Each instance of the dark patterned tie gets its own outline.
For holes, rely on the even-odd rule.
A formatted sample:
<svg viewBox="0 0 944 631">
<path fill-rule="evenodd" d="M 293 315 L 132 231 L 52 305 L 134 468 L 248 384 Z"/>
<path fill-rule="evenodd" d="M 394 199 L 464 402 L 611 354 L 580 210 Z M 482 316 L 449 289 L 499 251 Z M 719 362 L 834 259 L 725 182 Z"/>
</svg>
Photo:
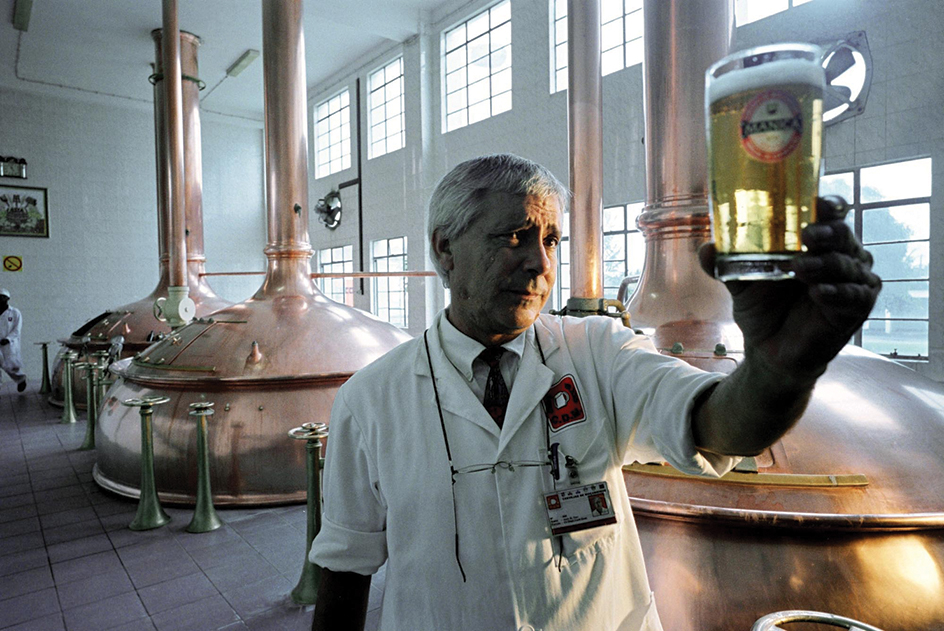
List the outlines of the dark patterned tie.
<svg viewBox="0 0 944 631">
<path fill-rule="evenodd" d="M 501 358 L 506 349 L 502 347 L 485 349 L 479 356 L 489 367 L 489 371 L 486 383 L 483 404 L 486 410 L 495 421 L 498 426 L 502 427 L 509 398 L 509 392 L 501 373 L 499 366 Z"/>
</svg>

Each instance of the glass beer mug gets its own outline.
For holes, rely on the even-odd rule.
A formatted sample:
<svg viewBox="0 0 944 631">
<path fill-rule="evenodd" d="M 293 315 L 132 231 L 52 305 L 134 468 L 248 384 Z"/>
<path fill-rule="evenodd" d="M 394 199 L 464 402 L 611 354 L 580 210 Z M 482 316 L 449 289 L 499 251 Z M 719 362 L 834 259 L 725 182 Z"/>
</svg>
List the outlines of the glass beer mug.
<svg viewBox="0 0 944 631">
<path fill-rule="evenodd" d="M 717 252 L 716 275 L 720 280 L 778 280 L 792 277 L 791 261 L 802 249 L 801 230 L 815 219 L 815 205 L 821 168 L 823 96 L 826 76 L 820 63 L 821 49 L 809 44 L 778 44 L 747 49 L 728 56 L 709 67 L 706 74 L 706 116 L 712 229 Z"/>
</svg>

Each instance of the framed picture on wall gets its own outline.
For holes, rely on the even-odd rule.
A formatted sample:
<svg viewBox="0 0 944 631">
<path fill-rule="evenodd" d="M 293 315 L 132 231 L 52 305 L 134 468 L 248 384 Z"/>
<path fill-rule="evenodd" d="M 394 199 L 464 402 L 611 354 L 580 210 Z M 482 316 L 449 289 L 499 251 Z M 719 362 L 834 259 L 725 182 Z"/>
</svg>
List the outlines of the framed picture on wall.
<svg viewBox="0 0 944 631">
<path fill-rule="evenodd" d="M 11 186 L 0 183 L 0 236 L 19 236 L 49 238 L 48 208 L 47 189 L 17 186 Z"/>
</svg>

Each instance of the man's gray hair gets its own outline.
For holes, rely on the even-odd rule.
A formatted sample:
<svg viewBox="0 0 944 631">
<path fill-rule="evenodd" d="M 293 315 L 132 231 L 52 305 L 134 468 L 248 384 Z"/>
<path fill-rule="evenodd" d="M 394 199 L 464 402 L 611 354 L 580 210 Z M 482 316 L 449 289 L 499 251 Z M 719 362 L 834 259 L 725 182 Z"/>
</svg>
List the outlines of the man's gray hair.
<svg viewBox="0 0 944 631">
<path fill-rule="evenodd" d="M 438 232 L 441 238 L 451 241 L 463 234 L 469 226 L 485 209 L 482 202 L 489 193 L 495 192 L 543 198 L 554 196 L 558 198 L 562 210 L 566 210 L 569 194 L 567 188 L 546 168 L 530 160 L 511 154 L 493 154 L 466 161 L 456 166 L 439 181 L 430 199 L 428 211 L 427 237 L 432 244 L 433 233 Z M 431 248 L 430 255 L 434 268 L 448 288 L 448 275 L 442 268 L 434 252 Z"/>
</svg>

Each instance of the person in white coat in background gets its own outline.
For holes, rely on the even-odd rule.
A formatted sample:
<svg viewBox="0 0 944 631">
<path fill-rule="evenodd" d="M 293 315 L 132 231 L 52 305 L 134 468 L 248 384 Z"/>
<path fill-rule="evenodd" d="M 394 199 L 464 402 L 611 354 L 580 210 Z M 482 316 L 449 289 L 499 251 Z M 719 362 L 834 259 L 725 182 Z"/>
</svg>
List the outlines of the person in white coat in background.
<svg viewBox="0 0 944 631">
<path fill-rule="evenodd" d="M 9 305 L 11 293 L 3 287 L 0 291 L 0 367 L 17 383 L 17 392 L 23 392 L 26 388 L 26 377 L 22 371 L 22 362 L 20 350 L 20 340 L 22 325 L 22 316 L 19 310 Z"/>
<path fill-rule="evenodd" d="M 814 383 L 869 314 L 882 283 L 871 271 L 872 260 L 843 221 L 844 201 L 818 199 L 818 221 L 804 229 L 805 252 L 795 260 L 796 278 L 784 282 L 728 282 L 745 342 L 745 359 L 730 376 L 704 372 L 657 351 L 651 341 L 605 316 L 577 318 L 541 313 L 555 282 L 567 191 L 545 167 L 504 153 L 462 162 L 439 182 L 430 202 L 428 233 L 432 262 L 451 292 L 451 302 L 423 335 L 403 344 L 359 372 L 340 388 L 333 406 L 326 456 L 322 529 L 312 545 L 309 560 L 323 568 L 313 623 L 315 631 L 363 630 L 372 573 L 387 564 L 380 630 L 662 631 L 621 471 L 626 456 L 645 462 L 661 458 L 688 474 L 722 476 L 744 456 L 757 455 L 787 432 L 806 408 Z M 705 270 L 714 268 L 711 246 L 700 252 Z M 588 499 L 601 494 L 607 499 L 592 513 Z"/>
</svg>

